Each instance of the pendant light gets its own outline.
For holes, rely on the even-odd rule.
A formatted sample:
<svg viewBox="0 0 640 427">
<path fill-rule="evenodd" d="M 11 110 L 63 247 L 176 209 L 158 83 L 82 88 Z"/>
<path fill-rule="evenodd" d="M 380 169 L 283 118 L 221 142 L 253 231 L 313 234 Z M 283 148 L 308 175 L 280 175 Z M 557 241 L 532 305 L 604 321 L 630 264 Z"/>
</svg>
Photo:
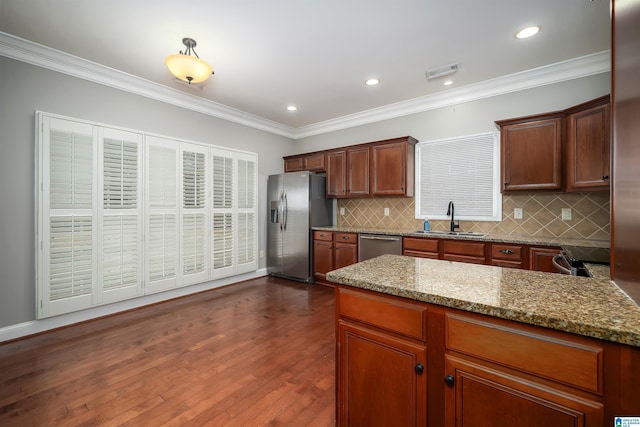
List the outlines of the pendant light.
<svg viewBox="0 0 640 427">
<path fill-rule="evenodd" d="M 170 55 L 166 57 L 165 62 L 170 72 L 177 78 L 190 84 L 204 82 L 214 73 L 211 66 L 205 61 L 199 58 L 195 51 L 196 41 L 190 38 L 183 38 L 182 41 L 187 48 L 185 52 L 180 51 L 179 54 Z M 191 56 L 192 51 L 195 56 Z"/>
</svg>

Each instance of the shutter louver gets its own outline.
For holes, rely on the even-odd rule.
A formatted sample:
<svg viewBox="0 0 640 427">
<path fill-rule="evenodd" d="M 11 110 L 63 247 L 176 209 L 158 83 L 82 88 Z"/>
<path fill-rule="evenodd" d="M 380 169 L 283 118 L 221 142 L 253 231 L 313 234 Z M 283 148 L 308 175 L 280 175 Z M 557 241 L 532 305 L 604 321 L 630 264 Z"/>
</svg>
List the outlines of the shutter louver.
<svg viewBox="0 0 640 427">
<path fill-rule="evenodd" d="M 54 301 L 84 295 L 92 294 L 93 255 L 93 241 L 92 228 L 93 224 L 91 216 L 56 216 L 50 218 L 49 282 L 49 300 Z"/>
<path fill-rule="evenodd" d="M 206 237 L 205 230 L 205 218 L 204 214 L 184 213 L 183 216 L 183 274 L 193 274 L 205 271 L 205 241 Z"/>
<path fill-rule="evenodd" d="M 153 214 L 149 216 L 148 248 L 149 254 L 149 280 L 154 281 L 176 277 L 176 260 L 177 250 L 176 246 L 177 236 L 176 214 Z"/>
<path fill-rule="evenodd" d="M 255 162 L 244 160 L 238 160 L 238 200 L 239 198 L 238 207 L 241 208 L 253 208 L 255 199 Z"/>
<path fill-rule="evenodd" d="M 176 149 L 162 146 L 149 145 L 149 180 L 148 184 L 149 192 L 149 203 L 151 208 L 176 208 Z"/>
<path fill-rule="evenodd" d="M 238 264 L 242 265 L 243 264 L 251 263 L 256 261 L 255 256 L 256 251 L 255 242 L 255 215 L 252 213 L 239 213 L 238 218 Z"/>
<path fill-rule="evenodd" d="M 233 237 L 232 214 L 217 213 L 213 215 L 213 270 L 231 267 L 233 264 Z"/>
<path fill-rule="evenodd" d="M 105 139 L 103 152 L 104 174 L 103 196 L 105 209 L 131 209 L 137 207 L 137 171 L 138 167 L 137 160 L 137 144 L 132 142 Z"/>
<path fill-rule="evenodd" d="M 138 277 L 138 256 L 137 249 L 138 235 L 137 231 L 138 227 L 138 218 L 134 215 L 119 215 L 117 216 L 106 216 L 103 221 L 103 286 L 105 290 L 113 290 L 137 285 Z"/>
<path fill-rule="evenodd" d="M 193 152 L 185 151 L 183 153 L 183 207 L 187 209 L 192 208 L 205 208 L 205 154 Z"/>
<path fill-rule="evenodd" d="M 233 159 L 228 157 L 216 156 L 214 154 L 213 161 L 213 208 L 231 208 L 233 199 L 232 197 L 233 193 Z"/>
<path fill-rule="evenodd" d="M 93 201 L 93 136 L 71 132 L 52 129 L 50 133 L 50 209 L 91 209 Z"/>
</svg>

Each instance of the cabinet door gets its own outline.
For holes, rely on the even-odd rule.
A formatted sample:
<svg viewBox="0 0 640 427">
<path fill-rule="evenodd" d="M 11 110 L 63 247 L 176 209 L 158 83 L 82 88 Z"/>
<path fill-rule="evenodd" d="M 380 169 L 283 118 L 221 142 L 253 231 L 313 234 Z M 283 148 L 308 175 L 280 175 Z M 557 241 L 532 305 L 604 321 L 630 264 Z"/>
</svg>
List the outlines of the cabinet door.
<svg viewBox="0 0 640 427">
<path fill-rule="evenodd" d="M 523 190 L 560 190 L 562 186 L 562 117 L 534 120 L 516 124 L 504 125 L 501 131 L 501 159 L 502 191 Z"/>
<path fill-rule="evenodd" d="M 358 196 L 369 196 L 369 150 L 368 146 L 363 148 L 351 149 L 347 151 L 348 172 L 347 173 L 347 195 L 351 197 Z"/>
<path fill-rule="evenodd" d="M 443 252 L 443 258 L 441 259 L 452 261 L 480 264 L 485 264 L 485 242 L 454 240 L 442 240 Z"/>
<path fill-rule="evenodd" d="M 317 172 L 325 172 L 325 153 L 317 153 L 315 154 L 311 154 L 304 157 L 304 170 L 312 171 Z"/>
<path fill-rule="evenodd" d="M 548 247 L 544 248 L 540 247 L 531 247 L 529 255 L 530 263 L 529 268 L 530 270 L 546 272 L 558 273 L 558 270 L 553 266 L 552 261 L 553 257 L 560 253 L 561 248 L 555 247 Z"/>
<path fill-rule="evenodd" d="M 336 151 L 334 152 L 327 153 L 327 168 L 326 191 L 327 197 L 344 197 L 346 194 L 346 151 Z"/>
<path fill-rule="evenodd" d="M 338 405 L 337 424 L 344 426 L 426 426 L 427 407 L 426 390 L 426 346 L 402 339 L 371 329 L 340 321 L 338 328 Z"/>
<path fill-rule="evenodd" d="M 316 280 L 325 281 L 326 279 L 326 273 L 335 269 L 333 259 L 334 259 L 333 242 L 321 240 L 314 240 L 313 247 L 313 275 Z"/>
<path fill-rule="evenodd" d="M 340 268 L 354 264 L 358 262 L 358 248 L 357 244 L 346 243 L 338 242 L 334 242 L 334 268 L 336 269 Z"/>
<path fill-rule="evenodd" d="M 304 169 L 303 157 L 297 157 L 295 158 L 285 158 L 284 161 L 284 171 L 285 173 L 289 172 L 293 172 L 305 170 Z"/>
<path fill-rule="evenodd" d="M 605 190 L 609 188 L 610 140 L 610 109 L 608 101 L 605 105 L 598 105 L 583 111 L 572 113 L 567 118 L 567 174 L 566 191 Z"/>
<path fill-rule="evenodd" d="M 372 166 L 371 167 L 372 193 L 375 196 L 404 195 L 412 195 L 414 190 L 408 191 L 407 180 L 407 165 L 408 161 L 407 154 L 407 142 L 396 142 L 387 144 L 375 145 L 371 147 Z"/>
<path fill-rule="evenodd" d="M 604 410 L 602 404 L 573 395 L 569 392 L 557 390 L 550 386 L 541 384 L 476 363 L 446 355 L 445 360 L 445 372 L 447 376 L 445 395 L 445 427 L 502 426 L 536 427 L 540 426 L 569 427 L 587 427 L 604 425 Z"/>
</svg>

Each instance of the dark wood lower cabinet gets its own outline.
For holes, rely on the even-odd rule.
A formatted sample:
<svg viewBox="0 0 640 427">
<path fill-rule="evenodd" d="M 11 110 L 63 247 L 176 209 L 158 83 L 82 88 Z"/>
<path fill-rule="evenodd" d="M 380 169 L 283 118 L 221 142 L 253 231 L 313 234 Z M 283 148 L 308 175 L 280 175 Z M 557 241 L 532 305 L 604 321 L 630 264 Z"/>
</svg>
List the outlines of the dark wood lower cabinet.
<svg viewBox="0 0 640 427">
<path fill-rule="evenodd" d="M 640 349 L 615 343 L 454 309 L 341 285 L 336 285 L 337 393 L 337 426 L 344 426 L 428 426 L 461 427 L 508 426 L 529 427 L 591 427 L 613 425 L 614 416 L 635 416 L 640 410 L 640 369 Z"/>
<path fill-rule="evenodd" d="M 529 255 L 530 263 L 529 270 L 557 273 L 559 272 L 552 262 L 553 258 L 560 253 L 562 249 L 558 247 L 531 247 Z"/>
<path fill-rule="evenodd" d="M 338 424 L 344 426 L 361 426 L 365 427 L 386 426 L 425 426 L 427 414 L 426 379 L 426 346 L 369 328 L 341 321 L 338 328 L 339 342 L 338 346 L 339 374 L 338 398 L 337 402 L 339 419 Z"/>
<path fill-rule="evenodd" d="M 333 259 L 333 243 L 331 240 L 327 241 L 321 240 L 314 240 L 313 245 L 313 269 L 314 279 L 322 281 L 326 279 L 326 273 L 335 269 Z"/>
</svg>

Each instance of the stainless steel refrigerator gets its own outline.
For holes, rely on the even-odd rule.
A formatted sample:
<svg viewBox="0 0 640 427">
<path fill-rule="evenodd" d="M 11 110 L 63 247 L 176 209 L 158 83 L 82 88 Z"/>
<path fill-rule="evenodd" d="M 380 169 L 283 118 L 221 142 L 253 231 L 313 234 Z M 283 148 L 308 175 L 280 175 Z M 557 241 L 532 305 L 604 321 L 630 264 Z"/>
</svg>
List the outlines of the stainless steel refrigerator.
<svg viewBox="0 0 640 427">
<path fill-rule="evenodd" d="M 312 261 L 312 240 L 311 227 L 331 225 L 333 220 L 333 201 L 326 198 L 326 177 L 312 172 L 290 172 L 288 173 L 269 176 L 267 191 L 268 195 L 267 260 L 267 270 L 270 275 L 288 278 L 308 283 L 313 282 Z"/>
</svg>

